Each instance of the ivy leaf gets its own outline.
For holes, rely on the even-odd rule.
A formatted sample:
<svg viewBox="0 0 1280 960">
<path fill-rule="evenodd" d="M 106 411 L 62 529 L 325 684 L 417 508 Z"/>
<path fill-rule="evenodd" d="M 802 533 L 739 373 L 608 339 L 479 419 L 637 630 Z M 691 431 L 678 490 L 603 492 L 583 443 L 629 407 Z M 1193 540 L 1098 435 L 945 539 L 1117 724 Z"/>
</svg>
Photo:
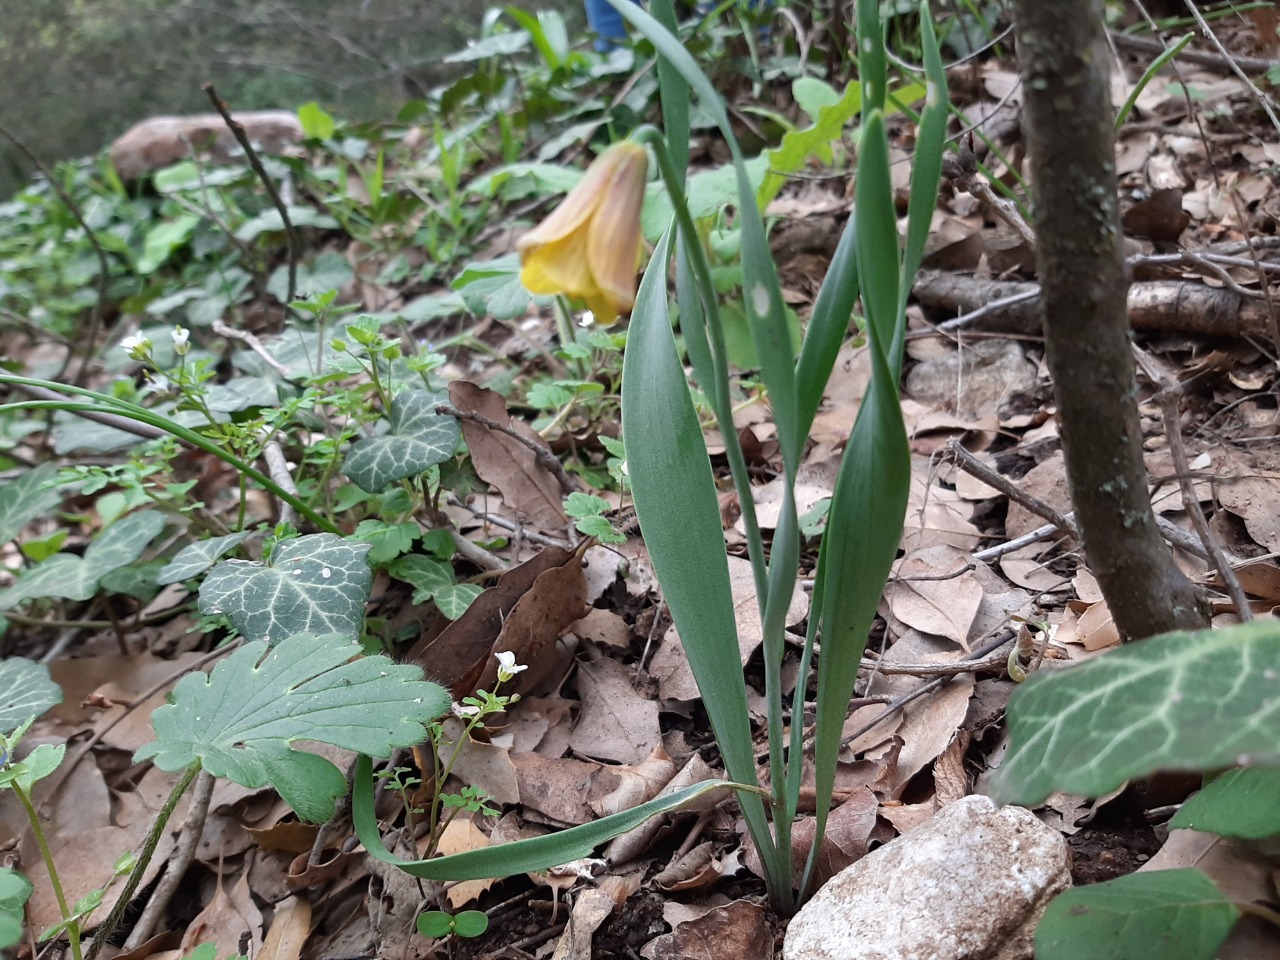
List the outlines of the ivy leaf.
<svg viewBox="0 0 1280 960">
<path fill-rule="evenodd" d="M 1113 960 L 1157 954 L 1164 960 L 1212 960 L 1239 917 L 1239 911 L 1207 876 L 1194 868 L 1136 873 L 1103 883 L 1068 890 L 1051 902 L 1035 932 L 1035 956 L 1040 960 L 1075 960 L 1084 956 L 1098 960 Z"/>
<path fill-rule="evenodd" d="M 307 535 L 277 545 L 268 563 L 236 560 L 220 561 L 203 581 L 199 593 L 199 609 L 203 614 L 226 615 L 239 632 L 249 638 L 269 640 L 302 632 L 343 634 L 349 638 L 357 637 L 363 625 L 364 606 L 371 592 L 372 573 L 365 559 L 371 545 L 350 542 L 332 533 Z"/>
<path fill-rule="evenodd" d="M 362 488 L 370 492 L 379 492 L 397 480 L 417 476 L 452 456 L 461 434 L 456 418 L 438 415 L 434 409 L 437 404 L 447 401 L 447 396 L 423 390 L 406 390 L 398 394 L 392 402 L 389 433 L 356 442 L 344 461 L 343 472 Z"/>
<path fill-rule="evenodd" d="M 1036 675 L 1012 696 L 1007 713 L 1011 746 L 991 785 L 990 794 L 997 802 L 1034 806 L 1055 790 L 1096 798 L 1130 779 L 1162 769 L 1209 770 L 1243 763 L 1276 764 L 1280 753 L 1280 621 L 1257 621 L 1224 629 L 1171 633 L 1130 644 L 1074 667 Z"/>
<path fill-rule="evenodd" d="M 1280 770 L 1275 767 L 1254 767 L 1228 771 L 1210 782 L 1198 793 L 1185 802 L 1169 824 L 1170 829 L 1185 828 L 1226 836 L 1250 839 L 1262 839 L 1280 834 L 1280 810 L 1274 800 L 1280 793 Z"/>
<path fill-rule="evenodd" d="M 87 600 L 94 595 L 103 576 L 109 572 L 131 564 L 140 557 L 148 545 L 163 529 L 165 522 L 163 515 L 157 511 L 144 511 L 129 515 L 107 527 L 87 549 L 83 557 L 65 553 L 56 554 L 19 579 L 13 586 L 0 593 L 0 610 L 6 610 L 29 598 L 55 597 L 79 601 Z"/>
<path fill-rule="evenodd" d="M 353 660 L 361 648 L 349 635 L 297 633 L 285 638 L 268 651 L 267 641 L 251 641 L 215 666 L 211 674 L 195 673 L 182 678 L 173 690 L 173 703 L 157 708 L 152 718 L 157 740 L 137 750 L 135 762 L 151 758 L 162 770 L 178 771 L 198 761 L 206 771 L 252 789 L 272 785 L 296 812 L 309 822 L 323 822 L 332 816 L 335 798 L 347 790 L 344 776 L 327 759 L 292 748 L 294 740 L 318 741 L 370 756 L 388 757 L 394 749 L 411 746 L 425 739 L 424 725 L 450 709 L 450 695 L 438 685 L 422 680 L 419 668 L 396 664 L 380 654 Z"/>
<path fill-rule="evenodd" d="M 0 660 L 0 734 L 7 734 L 28 720 L 37 717 L 63 700 L 63 693 L 58 684 L 52 681 L 48 667 L 43 663 L 16 657 Z"/>
<path fill-rule="evenodd" d="M 419 554 L 398 557 L 389 565 L 388 571 L 392 576 L 410 583 L 415 589 L 411 599 L 415 605 L 431 601 L 435 602 L 442 614 L 452 620 L 457 620 L 482 591 L 478 584 L 456 584 L 452 566 L 441 560 Z"/>
<path fill-rule="evenodd" d="M 238 546 L 251 535 L 251 531 L 242 531 L 208 539 L 190 544 L 179 551 L 167 565 L 162 569 L 157 577 L 156 583 L 162 586 L 199 576 L 221 557 Z"/>
<path fill-rule="evenodd" d="M 0 543 L 6 543 L 16 538 L 25 525 L 36 517 L 56 507 L 61 499 L 54 485 L 57 475 L 57 468 L 51 464 L 46 463 L 19 476 L 0 487 Z"/>
</svg>

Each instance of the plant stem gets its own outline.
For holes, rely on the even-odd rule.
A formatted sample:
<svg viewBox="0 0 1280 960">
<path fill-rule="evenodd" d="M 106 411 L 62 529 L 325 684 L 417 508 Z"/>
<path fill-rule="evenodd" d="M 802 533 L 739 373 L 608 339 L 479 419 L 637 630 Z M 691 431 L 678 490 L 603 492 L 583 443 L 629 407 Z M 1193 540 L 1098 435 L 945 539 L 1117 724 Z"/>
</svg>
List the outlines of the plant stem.
<svg viewBox="0 0 1280 960">
<path fill-rule="evenodd" d="M 73 917 L 65 896 L 53 856 L 37 813 L 27 793 L 17 781 L 11 781 L 9 785 L 21 803 L 28 818 L 36 842 L 50 879 L 51 887 L 57 901 L 61 917 L 65 923 L 71 950 L 74 960 L 81 960 L 80 923 Z"/>
<path fill-rule="evenodd" d="M 174 786 L 145 840 L 137 862 L 125 886 L 107 918 L 99 928 L 85 960 L 95 960 L 123 917 L 139 886 L 158 845 L 167 824 L 182 797 L 201 770 L 199 763 L 195 763 L 188 767 L 182 777 Z"/>
</svg>

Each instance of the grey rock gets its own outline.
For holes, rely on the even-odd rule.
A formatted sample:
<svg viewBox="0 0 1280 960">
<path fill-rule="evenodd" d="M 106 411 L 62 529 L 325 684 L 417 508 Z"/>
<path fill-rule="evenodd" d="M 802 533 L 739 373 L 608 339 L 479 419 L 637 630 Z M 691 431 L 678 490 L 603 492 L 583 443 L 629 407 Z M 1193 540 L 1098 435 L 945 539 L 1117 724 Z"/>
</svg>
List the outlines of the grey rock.
<svg viewBox="0 0 1280 960">
<path fill-rule="evenodd" d="M 784 944 L 784 960 L 1028 960 L 1033 956 L 1034 927 L 1053 896 L 1070 886 L 1070 856 L 1063 837 L 1024 808 L 997 808 L 987 797 L 969 796 L 944 808 L 934 818 L 849 866 L 822 888 L 791 921 Z"/>
</svg>

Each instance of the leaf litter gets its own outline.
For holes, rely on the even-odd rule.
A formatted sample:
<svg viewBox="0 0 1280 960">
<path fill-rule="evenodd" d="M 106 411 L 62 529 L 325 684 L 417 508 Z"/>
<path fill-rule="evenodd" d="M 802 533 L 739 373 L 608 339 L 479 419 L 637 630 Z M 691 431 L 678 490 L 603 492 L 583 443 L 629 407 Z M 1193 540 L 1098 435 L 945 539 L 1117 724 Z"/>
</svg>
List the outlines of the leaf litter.
<svg viewBox="0 0 1280 960">
<path fill-rule="evenodd" d="M 914 317 L 904 408 L 914 452 L 906 530 L 846 732 L 835 807 L 822 842 L 820 870 L 825 877 L 982 785 L 1001 753 L 1000 707 L 1012 687 L 1001 668 L 954 672 L 993 639 L 1013 638 L 1011 616 L 1047 621 L 1038 654 L 1047 661 L 1083 659 L 1119 639 L 1076 542 L 1062 533 L 987 559 L 982 554 L 1043 527 L 1044 517 L 934 455 L 956 439 L 1038 504 L 1060 513 L 1071 509 L 1040 344 L 1024 313 L 997 311 L 947 338 L 932 337 L 930 325 L 982 307 L 1008 284 L 1033 281 L 1026 251 L 970 192 L 944 188 Z M 614 551 L 546 545 L 567 535 L 563 495 L 580 484 L 547 467 L 577 424 L 543 438 L 476 376 L 452 383 L 448 392 L 485 494 L 484 514 L 506 520 L 507 544 L 493 549 L 505 567 L 456 621 L 424 620 L 406 656 L 460 698 L 495 681 L 494 653 L 509 650 L 531 669 L 516 680 L 523 699 L 462 750 L 453 771 L 461 784 L 482 786 L 505 812 L 501 819 L 461 817 L 445 830 L 441 851 L 468 849 L 595 819 L 715 774 L 716 757 L 677 633 L 669 623 L 638 535 Z M 443 891 L 451 908 L 481 905 L 494 923 L 468 956 L 498 956 L 513 943 L 548 944 L 549 956 L 773 957 L 777 925 L 759 906 L 759 866 L 728 803 L 708 803 L 613 841 L 596 866 L 580 866 L 551 878 L 553 901 L 530 879 L 460 883 Z M 187 882 L 200 910 L 173 910 L 164 927 L 182 936 L 169 950 L 211 940 L 222 957 L 249 946 L 255 956 L 430 955 L 429 946 L 409 933 L 424 895 L 418 885 L 337 842 L 318 858 L 307 855 L 318 831 L 296 820 L 271 792 L 220 782 Z M 1201 261 L 1157 262 L 1165 242 L 1213 254 L 1261 235 L 1277 206 L 1273 172 L 1280 150 L 1242 114 L 1240 80 L 1192 65 L 1178 82 L 1199 91 L 1198 111 L 1227 111 L 1237 128 L 1201 138 L 1172 77 L 1156 76 L 1119 135 L 1116 154 L 1139 299 L 1154 272 L 1191 287 L 1222 291 L 1226 281 Z M 1260 611 L 1280 605 L 1280 432 L 1268 349 L 1243 347 L 1217 314 L 1173 311 L 1163 299 L 1141 315 L 1130 297 L 1144 347 L 1185 378 L 1190 418 L 1179 426 L 1194 458 L 1196 491 Z M 79 730 L 97 737 L 69 775 L 36 791 L 72 898 L 109 883 L 115 855 L 137 846 L 170 780 L 156 767 L 130 776 L 127 756 L 149 738 L 149 719 L 180 674 L 203 656 L 111 655 L 116 639 L 103 631 L 51 666 L 68 699 L 34 727 L 29 742 L 60 742 Z M 1130 788 L 1103 802 L 1052 796 L 1041 812 L 1068 832 L 1080 873 L 1097 879 L 1135 868 L 1166 831 L 1146 823 L 1155 802 Z M 786 188 L 770 209 L 794 228 L 774 235 L 789 301 L 804 314 L 828 251 L 793 227 L 813 218 L 830 235 L 848 208 L 838 186 Z M 801 512 L 822 504 L 866 384 L 865 350 L 847 344 L 817 416 L 802 476 Z M 1017 74 L 992 59 L 976 69 L 977 87 L 956 86 L 965 110 L 999 144 L 1016 139 Z M 1176 830 L 1149 866 L 1195 863 L 1220 883 L 1239 883 L 1243 900 L 1267 899 L 1266 879 L 1224 844 L 1192 849 Z M 730 558 L 743 666 L 749 683 L 758 684 L 759 625 L 747 561 Z M 739 426 L 752 434 L 761 524 L 769 530 L 778 493 L 766 474 L 777 453 L 763 403 Z M 525 357 L 530 339 L 546 354 L 555 341 L 546 319 L 531 313 L 517 335 L 486 328 L 500 357 Z M 1158 410 L 1142 406 L 1153 489 L 1171 476 Z M 38 929 L 58 919 L 48 882 L 34 869 L 30 921 Z M 18 846 L 27 865 L 38 860 L 20 819 L 2 812 L 0 841 Z M 808 594 L 798 590 L 787 620 L 798 645 L 808 613 Z M 1179 528 L 1191 526 L 1168 485 L 1156 508 Z M 1231 262 L 1230 282 L 1257 294 L 1256 270 Z M 174 846 L 179 814 L 150 872 L 158 872 Z M 798 854 L 812 841 L 812 819 L 797 824 Z M 1210 589 L 1219 587 L 1188 554 L 1179 558 Z M 63 560 L 77 598 L 86 572 Z M 4 504 L 0 512 L 20 529 L 32 518 Z M 450 364 L 482 368 L 462 351 Z M 1129 63 L 1124 95 L 1142 65 Z"/>
</svg>

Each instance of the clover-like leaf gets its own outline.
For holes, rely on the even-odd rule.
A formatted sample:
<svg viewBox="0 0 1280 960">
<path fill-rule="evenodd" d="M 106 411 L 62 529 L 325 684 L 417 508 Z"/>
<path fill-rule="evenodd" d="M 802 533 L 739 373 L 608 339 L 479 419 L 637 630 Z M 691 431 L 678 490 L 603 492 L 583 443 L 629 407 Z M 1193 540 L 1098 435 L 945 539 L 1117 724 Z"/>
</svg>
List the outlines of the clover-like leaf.
<svg viewBox="0 0 1280 960">
<path fill-rule="evenodd" d="M 57 506 L 61 499 L 53 484 L 57 477 L 57 467 L 47 463 L 22 474 L 14 480 L 7 481 L 0 488 L 0 544 L 14 539 L 29 521 Z"/>
<path fill-rule="evenodd" d="M 367 755 L 388 757 L 392 750 L 421 742 L 425 736 L 424 725 L 449 710 L 450 696 L 441 686 L 422 680 L 419 668 L 396 664 L 382 655 L 353 659 L 361 650 L 349 635 L 297 633 L 269 648 L 265 641 L 252 641 L 215 666 L 211 674 L 189 674 L 174 687 L 172 703 L 156 709 L 152 718 L 157 740 L 140 748 L 136 760 L 152 759 L 159 768 L 175 772 L 198 761 L 207 772 L 253 789 L 271 784 L 303 819 L 320 823 L 332 815 L 335 798 L 346 790 L 345 778 L 327 759 L 292 748 L 295 740 L 319 741 Z"/>
<path fill-rule="evenodd" d="M 80 601 L 93 597 L 104 574 L 135 562 L 164 527 L 164 516 L 157 511 L 142 511 L 120 519 L 107 528 L 87 549 L 83 557 L 67 553 L 56 554 L 19 579 L 13 586 L 0 593 L 0 610 L 6 610 L 29 598 L 54 597 Z"/>
<path fill-rule="evenodd" d="M 436 414 L 435 405 L 447 401 L 448 397 L 423 390 L 408 390 L 398 393 L 392 402 L 389 433 L 364 439 L 356 443 L 349 452 L 343 466 L 343 472 L 362 488 L 370 492 L 380 492 L 396 480 L 417 476 L 452 456 L 460 437 L 460 428 L 455 418 Z"/>
<path fill-rule="evenodd" d="M 64 699 L 60 686 L 52 681 L 48 667 L 43 663 L 16 657 L 0 660 L 0 734 L 7 734 L 24 722 L 40 715 Z"/>
<path fill-rule="evenodd" d="M 350 542 L 334 534 L 324 533 L 300 537 L 277 545 L 268 563 L 225 559 L 216 565 L 204 580 L 199 590 L 199 608 L 203 614 L 225 614 L 240 633 L 251 639 L 277 640 L 294 633 L 339 633 L 350 638 L 358 636 L 363 624 L 364 606 L 371 592 L 372 573 L 365 559 L 371 545 Z"/>
<path fill-rule="evenodd" d="M 251 535 L 252 531 L 242 531 L 228 535 L 215 537 L 189 544 L 177 553 L 169 563 L 160 572 L 156 580 L 158 585 L 166 585 L 199 576 L 225 554 L 238 546 Z"/>
<path fill-rule="evenodd" d="M 1164 769 L 1205 771 L 1241 763 L 1278 764 L 1280 755 L 1280 622 L 1262 620 L 1223 629 L 1171 633 L 1130 644 L 1071 668 L 1036 675 L 1012 696 L 1007 713 L 1011 746 L 991 785 L 990 795 L 1000 803 L 1037 804 L 1055 790 L 1092 797 L 1100 796 L 1130 779 Z"/>
</svg>

